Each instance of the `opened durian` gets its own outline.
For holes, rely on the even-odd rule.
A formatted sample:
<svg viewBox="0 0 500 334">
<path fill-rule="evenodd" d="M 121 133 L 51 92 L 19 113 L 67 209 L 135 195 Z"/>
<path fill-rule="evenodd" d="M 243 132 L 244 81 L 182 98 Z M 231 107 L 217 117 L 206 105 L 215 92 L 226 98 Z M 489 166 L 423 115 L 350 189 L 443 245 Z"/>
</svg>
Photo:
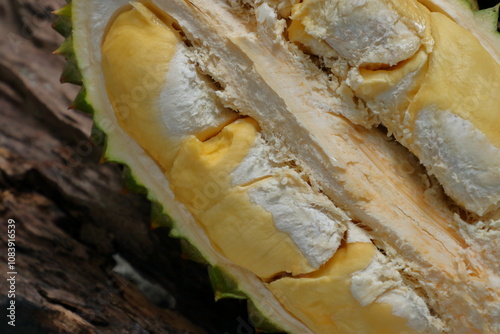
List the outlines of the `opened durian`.
<svg viewBox="0 0 500 334">
<path fill-rule="evenodd" d="M 56 28 L 69 37 L 59 51 L 70 60 L 63 75 L 67 81 L 85 84 L 74 105 L 81 109 L 93 109 L 95 124 L 107 134 L 106 158 L 128 165 L 135 180 L 146 188 L 150 199 L 160 204 L 174 224 L 172 234 L 188 241 L 205 258 L 217 289 L 231 288 L 233 292 L 216 291 L 218 296 L 244 295 L 267 328 L 294 333 L 500 333 L 500 47 L 497 25 L 499 6 L 481 11 L 472 0 L 164 0 L 144 1 L 108 0 L 77 0 L 60 10 Z"/>
</svg>

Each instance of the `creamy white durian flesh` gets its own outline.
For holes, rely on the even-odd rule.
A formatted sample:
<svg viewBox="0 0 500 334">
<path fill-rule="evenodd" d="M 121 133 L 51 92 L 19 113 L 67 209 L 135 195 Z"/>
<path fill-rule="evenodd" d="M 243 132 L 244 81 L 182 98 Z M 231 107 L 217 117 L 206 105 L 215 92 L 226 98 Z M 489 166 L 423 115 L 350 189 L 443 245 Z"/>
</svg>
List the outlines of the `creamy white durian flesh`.
<svg viewBox="0 0 500 334">
<path fill-rule="evenodd" d="M 384 134 L 354 125 L 339 115 L 363 112 L 336 93 L 337 84 L 310 62 L 309 58 L 283 38 L 286 22 L 277 18 L 288 10 L 271 1 L 255 6 L 255 14 L 223 1 L 163 1 L 136 3 L 115 0 L 104 3 L 96 1 L 77 1 L 73 3 L 74 40 L 77 57 L 88 91 L 88 99 L 96 109 L 95 120 L 109 136 L 107 153 L 111 158 L 128 164 L 136 176 L 176 222 L 177 232 L 195 245 L 211 264 L 219 267 L 235 280 L 262 313 L 288 332 L 307 333 L 495 332 L 499 329 L 498 267 L 486 241 L 493 240 L 494 228 L 478 238 L 473 228 L 463 229 L 464 224 L 426 182 L 426 177 L 404 149 L 384 139 Z M 203 73 L 209 74 L 220 86 L 215 85 Z"/>
<path fill-rule="evenodd" d="M 356 97 L 361 98 L 385 127 L 402 143 L 412 151 L 443 186 L 448 195 L 465 208 L 479 215 L 495 212 L 500 208 L 500 85 L 500 71 L 499 42 L 488 39 L 479 39 L 471 32 L 457 23 L 438 6 L 449 5 L 450 1 L 388 1 L 306 0 L 292 8 L 291 38 L 311 49 L 318 49 L 317 44 L 334 49 L 337 55 L 335 60 L 320 50 L 316 54 L 330 58 L 327 62 L 342 61 L 349 67 L 339 74 Z M 496 42 L 496 48 L 490 51 L 492 42 Z M 476 29 L 478 36 L 482 38 L 481 29 Z M 363 122 L 355 117 L 350 118 L 354 121 Z"/>
</svg>

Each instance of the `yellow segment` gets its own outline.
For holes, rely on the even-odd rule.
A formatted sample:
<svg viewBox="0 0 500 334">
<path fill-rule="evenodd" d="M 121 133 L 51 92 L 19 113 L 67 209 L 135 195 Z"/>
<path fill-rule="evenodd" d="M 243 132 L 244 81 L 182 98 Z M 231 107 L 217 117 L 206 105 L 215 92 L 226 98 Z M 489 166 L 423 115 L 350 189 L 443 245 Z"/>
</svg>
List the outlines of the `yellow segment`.
<svg viewBox="0 0 500 334">
<path fill-rule="evenodd" d="M 288 311 L 306 324 L 314 333 L 329 334 L 411 334 L 416 332 L 407 326 L 407 320 L 393 315 L 391 305 L 383 303 L 373 303 L 363 307 L 352 295 L 350 290 L 351 276 L 354 272 L 367 268 L 376 252 L 375 246 L 369 243 L 350 243 L 340 248 L 329 262 L 321 269 L 313 273 L 297 278 L 288 277 L 276 280 L 268 285 L 270 289 Z"/>
<path fill-rule="evenodd" d="M 287 32 L 289 40 L 298 44 L 302 48 L 304 52 L 314 54 L 321 54 L 327 56 L 336 57 L 337 55 L 329 45 L 325 42 L 317 39 L 306 32 L 304 25 L 300 21 L 296 20 L 292 20 L 288 28 Z"/>
<path fill-rule="evenodd" d="M 182 145 L 171 171 L 171 187 L 178 200 L 185 204 L 193 214 L 198 215 L 206 211 L 216 203 L 220 202 L 228 193 L 231 188 L 231 173 L 245 158 L 257 137 L 258 129 L 257 123 L 248 117 L 227 126 L 217 135 L 205 141 L 200 140 L 194 136 L 189 137 Z"/>
<path fill-rule="evenodd" d="M 401 82 L 404 78 L 412 73 L 417 72 L 425 65 L 428 59 L 428 55 L 423 48 L 414 55 L 415 56 L 392 67 L 385 69 L 369 70 L 371 69 L 360 68 L 360 73 L 363 78 L 363 83 L 357 87 L 356 92 L 360 97 L 367 99 L 375 97 L 392 89 Z M 413 79 L 413 86 L 419 86 L 422 82 L 424 76 L 420 76 L 420 80 Z M 408 98 L 413 97 L 415 94 L 406 94 Z M 399 108 L 396 110 L 404 110 L 407 108 Z"/>
<path fill-rule="evenodd" d="M 445 15 L 436 12 L 431 14 L 432 32 L 435 43 L 434 50 L 429 57 L 429 67 L 424 81 L 409 110 L 415 120 L 419 111 L 428 106 L 435 106 L 436 109 L 449 111 L 464 119 L 469 121 L 484 134 L 495 147 L 500 148 L 500 66 L 469 31 L 455 23 Z"/>
<path fill-rule="evenodd" d="M 102 68 L 106 82 L 106 89 L 121 128 L 134 138 L 156 161 L 168 162 L 173 159 L 174 147 L 162 124 L 159 109 L 156 104 L 168 70 L 169 64 L 175 53 L 181 38 L 173 28 L 162 21 L 150 10 L 141 3 L 133 2 L 133 8 L 120 14 L 113 22 L 103 42 L 102 49 Z"/>
<path fill-rule="evenodd" d="M 205 228 L 209 237 L 219 248 L 223 254 L 234 262 L 248 269 L 261 278 L 269 278 L 281 272 L 287 272 L 296 275 L 315 270 L 307 261 L 289 235 L 276 229 L 272 215 L 260 206 L 251 202 L 247 194 L 248 187 L 234 187 L 224 199 L 199 216 L 199 220 Z"/>
<path fill-rule="evenodd" d="M 364 82 L 356 88 L 356 94 L 365 99 L 375 99 L 380 95 L 392 89 L 406 76 L 412 72 L 418 72 L 417 76 L 413 78 L 412 87 L 407 93 L 405 97 L 394 109 L 390 110 L 394 115 L 395 122 L 388 123 L 388 119 L 384 119 L 384 124 L 393 130 L 403 126 L 405 117 L 410 122 L 406 123 L 411 131 L 420 111 L 428 107 L 448 111 L 470 122 L 480 131 L 485 134 L 492 144 L 500 148 L 500 132 L 498 128 L 500 119 L 500 67 L 469 31 L 463 28 L 441 13 L 431 13 L 429 22 L 432 27 L 432 35 L 435 42 L 432 53 L 428 54 L 423 48 L 410 59 L 392 68 L 375 70 L 359 69 Z M 411 137 L 407 144 L 412 142 Z"/>
<path fill-rule="evenodd" d="M 376 100 L 382 94 L 387 94 L 393 99 L 395 88 L 407 77 L 411 77 L 411 83 L 403 91 L 397 93 L 402 97 L 399 99 L 395 99 L 395 102 L 387 103 L 382 102 L 381 109 L 386 111 L 382 119 L 385 126 L 394 133 L 394 129 L 401 129 L 395 134 L 400 135 L 403 131 L 403 127 L 407 124 L 405 120 L 407 110 L 414 97 L 419 90 L 422 83 L 425 78 L 428 62 L 428 53 L 422 47 L 413 57 L 394 66 L 388 69 L 384 69 L 372 70 L 363 68 L 359 68 L 360 74 L 363 78 L 363 82 L 355 90 L 356 96 L 368 101 Z M 405 146 L 409 142 L 404 142 Z"/>
<path fill-rule="evenodd" d="M 430 107 L 440 110 L 448 111 L 470 122 L 480 131 L 485 134 L 493 145 L 500 149 L 500 132 L 498 128 L 500 121 L 500 66 L 469 31 L 439 12 L 432 12 L 417 1 L 413 0 L 396 1 L 390 0 L 386 3 L 401 15 L 401 21 L 421 37 L 423 47 L 415 55 L 393 67 L 360 68 L 360 73 L 363 78 L 363 83 L 356 87 L 356 95 L 367 100 L 376 100 L 378 96 L 391 90 L 407 75 L 414 71 L 419 71 L 406 95 L 395 105 L 388 106 L 382 103 L 380 107 L 389 109 L 382 121 L 392 132 L 402 134 L 405 127 L 411 132 L 418 114 L 422 109 Z M 305 0 L 300 4 L 296 5 L 293 11 L 289 34 L 292 41 L 297 41 L 309 47 L 322 45 L 323 41 L 310 35 L 305 31 L 316 31 L 318 35 L 335 40 L 335 32 L 319 25 L 326 18 L 316 15 L 323 12 L 327 5 L 321 0 Z M 412 144 L 412 138 L 408 137 L 405 144 Z"/>
<path fill-rule="evenodd" d="M 254 120 L 247 118 L 235 122 L 227 126 L 216 136 L 204 142 L 193 136 L 184 142 L 171 171 L 171 187 L 178 200 L 183 203 L 205 229 L 209 238 L 222 254 L 235 263 L 250 270 L 261 278 L 268 278 L 282 272 L 289 272 L 299 274 L 314 270 L 288 235 L 276 229 L 272 215 L 251 201 L 247 194 L 248 187 L 231 187 L 231 173 L 243 160 L 256 140 L 259 128 Z"/>
<path fill-rule="evenodd" d="M 254 120 L 247 119 L 228 125 L 217 135 L 205 141 L 206 135 L 215 131 L 210 128 L 186 139 L 182 144 L 172 140 L 161 121 L 160 109 L 156 104 L 165 80 L 169 64 L 182 40 L 164 14 L 154 12 L 141 3 L 133 2 L 133 8 L 118 15 L 111 26 L 102 45 L 102 67 L 106 81 L 107 90 L 121 128 L 131 135 L 164 170 L 171 183 L 171 187 L 178 200 L 183 203 L 206 230 L 211 241 L 227 257 L 261 277 L 267 278 L 284 271 L 299 274 L 314 270 L 288 235 L 276 229 L 272 216 L 261 207 L 251 202 L 243 187 L 232 189 L 230 173 L 242 162 L 257 137 L 258 126 Z"/>
<path fill-rule="evenodd" d="M 297 42 L 305 46 L 309 46 L 310 45 L 318 42 L 318 40 L 313 37 L 305 32 L 303 24 L 300 21 L 296 20 L 292 20 L 290 26 L 289 26 L 287 31 L 288 35 L 288 39 L 294 42 Z"/>
</svg>

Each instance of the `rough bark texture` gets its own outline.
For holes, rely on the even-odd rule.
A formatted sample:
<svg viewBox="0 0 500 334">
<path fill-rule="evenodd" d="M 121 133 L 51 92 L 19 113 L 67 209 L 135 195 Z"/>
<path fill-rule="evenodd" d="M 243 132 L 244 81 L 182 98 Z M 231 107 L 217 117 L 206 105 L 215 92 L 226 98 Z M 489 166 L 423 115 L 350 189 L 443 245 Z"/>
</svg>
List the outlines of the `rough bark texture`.
<svg viewBox="0 0 500 334">
<path fill-rule="evenodd" d="M 142 195 L 121 192 L 121 166 L 99 163 L 102 151 L 98 145 L 102 140 L 97 133 L 92 133 L 92 122 L 88 115 L 67 109 L 79 88 L 58 83 L 64 60 L 51 54 L 63 40 L 50 28 L 54 17 L 50 12 L 64 5 L 64 0 L 0 0 L 0 278 L 1 333 L 253 333 L 245 315 L 244 301 L 223 301 L 216 304 L 208 280 L 205 266 L 181 259 L 179 241 L 168 238 L 166 228 L 150 229 L 149 220 L 150 205 Z M 15 220 L 15 247 L 16 299 L 8 298 L 8 282 L 7 229 L 9 219 Z M 16 327 L 7 324 L 6 309 L 12 299 L 16 302 Z M 142 274 L 132 272 L 124 258 Z"/>
</svg>

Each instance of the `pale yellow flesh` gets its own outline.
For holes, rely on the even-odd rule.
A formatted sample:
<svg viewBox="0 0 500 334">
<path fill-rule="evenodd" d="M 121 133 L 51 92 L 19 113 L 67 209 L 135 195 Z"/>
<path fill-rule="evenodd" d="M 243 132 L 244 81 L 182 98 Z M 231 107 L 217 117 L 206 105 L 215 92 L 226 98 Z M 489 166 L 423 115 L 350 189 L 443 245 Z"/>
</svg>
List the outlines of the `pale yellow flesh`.
<svg viewBox="0 0 500 334">
<path fill-rule="evenodd" d="M 349 243 L 339 249 L 332 259 L 320 270 L 314 273 L 297 278 L 283 278 L 270 283 L 269 287 L 272 292 L 279 297 L 284 307 L 310 327 L 314 333 L 377 334 L 386 334 L 417 333 L 408 327 L 405 319 L 396 317 L 392 313 L 392 306 L 388 304 L 375 302 L 363 307 L 352 295 L 350 291 L 351 279 L 352 274 L 367 267 L 375 255 L 376 249 L 371 243 Z"/>
<path fill-rule="evenodd" d="M 282 272 L 287 272 L 295 275 L 312 272 L 312 268 L 288 235 L 276 229 L 271 214 L 249 200 L 246 190 L 253 185 L 232 188 L 230 174 L 246 156 L 258 135 L 259 127 L 252 119 L 246 118 L 227 125 L 220 133 L 205 141 L 191 135 L 179 146 L 175 146 L 164 132 L 155 102 L 158 98 L 159 90 L 157 86 L 148 91 L 147 100 L 138 104 L 129 100 L 137 86 L 132 82 L 140 82 L 144 73 L 143 64 L 157 64 L 157 71 L 148 73 L 161 83 L 168 70 L 168 64 L 181 40 L 173 29 L 159 21 L 146 7 L 134 3 L 135 8 L 118 16 L 111 27 L 103 45 L 103 68 L 110 98 L 114 105 L 115 112 L 122 128 L 138 142 L 164 170 L 178 201 L 186 206 L 206 232 L 215 247 L 233 262 L 248 269 L 260 277 L 267 278 Z M 355 258 L 342 256 L 345 250 L 340 250 L 327 267 L 311 275 L 319 277 L 324 275 L 326 281 L 340 277 L 348 278 L 349 274 L 366 266 L 374 255 L 374 246 L 366 243 L 366 246 L 353 246 Z M 351 294 L 347 283 L 335 289 L 336 297 L 323 293 L 333 291 L 321 290 L 297 297 L 315 299 L 317 303 L 326 305 L 333 299 L 343 302 L 349 301 L 351 307 L 362 308 Z M 378 326 L 373 314 L 386 317 L 379 324 L 390 322 L 403 328 L 406 320 L 391 315 L 391 305 L 377 304 L 365 308 L 373 311 L 361 311 L 357 316 L 366 317 L 366 323 Z M 312 322 L 311 328 L 321 330 L 344 325 L 336 320 L 344 313 L 336 306 L 326 311 L 332 317 L 328 323 L 314 317 L 309 320 L 300 318 L 305 322 Z M 133 58 L 129 58 L 124 49 L 131 49 Z M 336 268 L 334 273 L 327 268 Z M 289 298 L 295 298 L 295 291 Z"/>
<path fill-rule="evenodd" d="M 471 33 L 458 25 L 442 14 L 438 13 L 432 13 L 431 18 L 432 34 L 435 41 L 434 49 L 429 60 L 428 72 L 414 101 L 410 108 L 410 112 L 415 120 L 419 111 L 431 105 L 435 106 L 441 110 L 446 110 L 472 123 L 478 130 L 484 134 L 495 147 L 500 148 L 500 132 L 498 126 L 500 122 L 500 101 L 499 97 L 500 87 L 500 66 L 479 43 Z M 459 97 L 464 95 L 469 97 L 464 102 Z"/>
<path fill-rule="evenodd" d="M 254 120 L 244 119 L 231 124 L 224 128 L 221 133 L 206 142 L 202 142 L 195 138 L 190 138 L 184 143 L 171 171 L 171 186 L 179 201 L 185 205 L 205 229 L 210 239 L 221 251 L 224 255 L 235 263 L 248 269 L 261 278 L 268 278 L 283 272 L 298 274 L 312 271 L 313 269 L 289 236 L 275 227 L 272 215 L 261 207 L 251 202 L 246 192 L 253 186 L 232 187 L 230 173 L 241 163 L 256 139 L 258 127 Z"/>
<path fill-rule="evenodd" d="M 262 208 L 252 203 L 242 188 L 231 189 L 230 172 L 238 166 L 251 148 L 257 135 L 258 127 L 254 121 L 247 119 L 228 125 L 218 135 L 203 142 L 194 135 L 190 136 L 180 145 L 172 142 L 161 126 L 162 122 L 156 102 L 159 97 L 160 85 L 149 91 L 146 103 L 129 102 L 122 108 L 119 98 L 128 101 L 138 87 L 135 83 L 143 81 L 144 67 L 157 63 L 156 82 L 163 83 L 169 62 L 181 40 L 174 30 L 160 21 L 151 11 L 139 3 L 135 3 L 136 8 L 121 14 L 114 21 L 103 44 L 103 68 L 108 86 L 108 92 L 123 130 L 129 133 L 155 160 L 165 170 L 165 174 L 171 181 L 171 186 L 179 202 L 183 203 L 205 229 L 212 242 L 226 256 L 237 264 L 250 270 L 260 277 L 267 278 L 282 272 L 298 274 L 312 271 L 312 268 L 289 236 L 275 228 L 271 215 Z M 131 50 L 130 58 L 125 50 Z"/>
<path fill-rule="evenodd" d="M 107 34 L 102 46 L 102 67 L 106 82 L 106 88 L 120 126 L 140 142 L 149 154 L 156 160 L 172 161 L 175 150 L 174 144 L 164 132 L 160 121 L 161 117 L 156 102 L 158 96 L 165 82 L 165 76 L 169 67 L 169 63 L 176 51 L 177 46 L 181 41 L 180 36 L 143 5 L 139 3 L 134 3 L 135 8 L 119 15 L 114 21 Z"/>
<path fill-rule="evenodd" d="M 364 82 L 355 89 L 357 95 L 365 99 L 375 99 L 392 88 L 402 80 L 405 75 L 419 67 L 422 72 L 413 83 L 415 96 L 408 94 L 406 99 L 388 111 L 393 114 L 393 121 L 384 122 L 391 132 L 403 137 L 403 133 L 411 133 L 419 111 L 432 106 L 439 110 L 445 110 L 471 122 L 480 131 L 486 135 L 493 145 L 500 148 L 500 132 L 497 127 L 500 122 L 499 104 L 500 78 L 500 66 L 471 33 L 441 13 L 431 12 L 425 7 L 414 0 L 406 0 L 404 5 L 397 1 L 390 1 L 394 9 L 404 18 L 410 22 L 417 22 L 426 29 L 421 35 L 423 48 L 409 60 L 388 69 L 386 63 L 381 66 L 360 67 L 360 73 Z M 295 7 L 294 22 L 288 38 L 311 48 L 325 45 L 323 40 L 313 37 L 308 33 L 321 28 L 316 21 L 316 16 L 321 10 L 322 0 L 306 0 Z M 460 96 L 470 96 L 469 103 L 463 103 Z M 413 140 L 410 136 L 404 144 L 411 145 Z M 327 32 L 323 35 L 329 36 L 335 32 Z M 389 108 L 382 104 L 380 108 Z"/>
</svg>

